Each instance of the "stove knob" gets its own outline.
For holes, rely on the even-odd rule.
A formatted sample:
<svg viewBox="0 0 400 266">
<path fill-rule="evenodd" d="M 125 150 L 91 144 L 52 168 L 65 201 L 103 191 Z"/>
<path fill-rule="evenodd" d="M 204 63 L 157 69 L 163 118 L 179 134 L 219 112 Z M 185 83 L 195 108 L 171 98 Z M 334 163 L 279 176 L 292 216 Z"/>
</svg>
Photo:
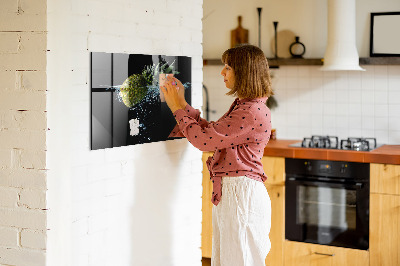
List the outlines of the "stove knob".
<svg viewBox="0 0 400 266">
<path fill-rule="evenodd" d="M 310 162 L 306 162 L 305 164 L 306 166 L 306 170 L 310 172 L 312 169 L 311 163 Z"/>
<path fill-rule="evenodd" d="M 347 168 L 347 164 L 342 164 L 340 171 L 341 174 L 344 174 L 345 173 Z"/>
</svg>

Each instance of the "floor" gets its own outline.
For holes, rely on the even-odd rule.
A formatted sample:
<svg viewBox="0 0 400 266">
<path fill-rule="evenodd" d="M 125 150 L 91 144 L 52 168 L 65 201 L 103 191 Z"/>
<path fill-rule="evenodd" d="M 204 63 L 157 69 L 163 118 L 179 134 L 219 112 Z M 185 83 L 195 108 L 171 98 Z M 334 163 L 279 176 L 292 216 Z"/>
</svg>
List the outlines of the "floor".
<svg viewBox="0 0 400 266">
<path fill-rule="evenodd" d="M 202 261 L 202 266 L 211 266 L 211 259 L 209 258 L 204 258 L 203 256 Z"/>
</svg>

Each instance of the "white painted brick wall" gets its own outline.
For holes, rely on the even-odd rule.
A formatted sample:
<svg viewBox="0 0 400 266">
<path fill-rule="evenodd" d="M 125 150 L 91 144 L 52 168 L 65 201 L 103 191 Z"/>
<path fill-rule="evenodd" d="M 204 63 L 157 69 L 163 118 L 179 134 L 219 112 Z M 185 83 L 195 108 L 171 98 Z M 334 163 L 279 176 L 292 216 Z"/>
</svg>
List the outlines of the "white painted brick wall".
<svg viewBox="0 0 400 266">
<path fill-rule="evenodd" d="M 18 247 L 19 237 L 19 230 L 15 228 L 4 227 L 0 227 L 0 247 L 14 247 L 14 248 Z"/>
<path fill-rule="evenodd" d="M 196 107 L 201 107 L 202 59 L 202 0 L 161 0 L 141 1 L 121 0 L 115 1 L 71 0 L 67 1 L 49 1 L 47 8 L 48 12 L 47 95 L 48 120 L 46 165 L 48 169 L 48 217 L 47 264 L 52 265 L 201 265 L 201 184 L 202 178 L 201 153 L 189 145 L 186 140 L 177 140 L 100 150 L 90 151 L 90 130 L 89 52 L 140 53 L 192 56 L 192 104 Z M 65 243 L 62 247 L 58 245 L 59 241 Z"/>
<path fill-rule="evenodd" d="M 45 250 L 46 248 L 46 231 L 35 230 L 23 229 L 21 232 L 21 246 L 27 248 Z"/>
<path fill-rule="evenodd" d="M 46 201 L 46 134 L 47 127 L 46 114 L 46 48 L 47 44 L 46 25 L 46 1 L 23 1 L 5 0 L 0 3 L 0 131 L 0 265 L 45 265 L 45 243 L 47 226 Z"/>
</svg>

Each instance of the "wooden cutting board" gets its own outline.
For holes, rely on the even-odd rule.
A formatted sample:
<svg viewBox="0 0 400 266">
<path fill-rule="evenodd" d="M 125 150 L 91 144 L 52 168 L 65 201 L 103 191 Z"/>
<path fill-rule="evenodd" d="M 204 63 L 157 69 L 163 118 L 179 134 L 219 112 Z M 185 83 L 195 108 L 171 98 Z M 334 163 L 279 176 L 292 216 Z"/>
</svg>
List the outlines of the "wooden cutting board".
<svg viewBox="0 0 400 266">
<path fill-rule="evenodd" d="M 249 31 L 241 26 L 242 17 L 240 16 L 238 16 L 238 26 L 236 29 L 232 30 L 231 31 L 231 48 L 235 47 L 239 44 L 249 43 L 248 42 Z"/>
</svg>

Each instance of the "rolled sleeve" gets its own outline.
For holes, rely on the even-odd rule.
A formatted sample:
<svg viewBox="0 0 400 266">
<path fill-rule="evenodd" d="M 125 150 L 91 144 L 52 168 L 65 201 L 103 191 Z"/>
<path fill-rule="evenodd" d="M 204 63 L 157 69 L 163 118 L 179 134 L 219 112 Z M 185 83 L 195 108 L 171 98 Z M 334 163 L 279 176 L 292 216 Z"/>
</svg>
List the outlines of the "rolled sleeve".
<svg viewBox="0 0 400 266">
<path fill-rule="evenodd" d="M 196 120 L 186 114 L 188 113 L 181 109 L 175 112 L 174 115 L 178 123 L 181 132 L 191 143 L 194 146 L 202 151 L 209 151 L 217 149 L 221 149 L 235 146 L 246 143 L 250 140 L 249 133 L 253 129 L 252 124 L 254 124 L 254 116 L 250 111 L 241 109 L 233 111 L 227 116 L 217 122 L 211 122 L 206 125 L 208 126 L 201 126 Z"/>
</svg>

